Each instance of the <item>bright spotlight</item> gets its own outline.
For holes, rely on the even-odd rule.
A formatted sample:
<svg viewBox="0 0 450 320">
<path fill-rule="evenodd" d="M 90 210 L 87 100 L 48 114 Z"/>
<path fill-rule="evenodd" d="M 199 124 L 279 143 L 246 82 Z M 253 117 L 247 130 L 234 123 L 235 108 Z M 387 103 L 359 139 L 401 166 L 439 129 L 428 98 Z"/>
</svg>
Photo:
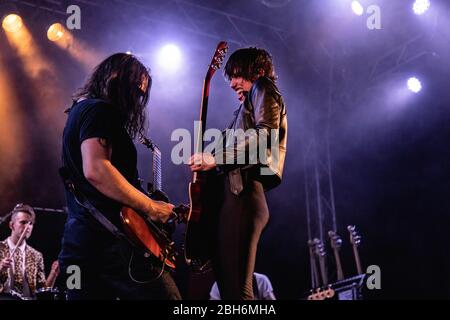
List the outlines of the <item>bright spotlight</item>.
<svg viewBox="0 0 450 320">
<path fill-rule="evenodd" d="M 415 14 L 420 15 L 424 14 L 429 8 L 431 4 L 429 0 L 416 0 L 414 4 L 413 5 L 413 10 Z"/>
<path fill-rule="evenodd" d="M 50 41 L 56 41 L 62 38 L 64 34 L 65 30 L 63 25 L 60 23 L 54 23 L 49 27 L 47 32 L 47 36 Z"/>
<path fill-rule="evenodd" d="M 353 12 L 357 15 L 361 16 L 364 12 L 364 8 L 363 7 L 360 3 L 359 1 L 353 1 L 351 5 L 352 7 Z"/>
<path fill-rule="evenodd" d="M 408 79 L 407 84 L 409 90 L 415 93 L 417 93 L 421 91 L 422 87 L 420 80 L 414 77 Z"/>
<path fill-rule="evenodd" d="M 178 47 L 172 44 L 170 44 L 165 46 L 160 50 L 159 57 L 159 62 L 160 66 L 167 70 L 173 71 L 177 70 L 180 65 L 181 61 L 181 53 Z"/>
<path fill-rule="evenodd" d="M 17 32 L 23 25 L 22 19 L 19 15 L 15 14 L 9 14 L 3 19 L 2 26 L 7 32 Z"/>
</svg>

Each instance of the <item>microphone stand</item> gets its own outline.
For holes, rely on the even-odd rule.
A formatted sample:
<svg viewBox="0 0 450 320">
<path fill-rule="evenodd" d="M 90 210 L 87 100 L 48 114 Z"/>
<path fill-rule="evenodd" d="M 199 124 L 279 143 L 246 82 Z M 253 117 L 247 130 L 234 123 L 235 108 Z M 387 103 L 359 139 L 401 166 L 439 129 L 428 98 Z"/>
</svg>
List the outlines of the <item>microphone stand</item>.
<svg viewBox="0 0 450 320">
<path fill-rule="evenodd" d="M 67 214 L 67 208 L 65 207 L 62 209 L 44 208 L 38 207 L 33 207 L 32 206 L 33 210 L 40 212 L 53 213 L 63 214 Z M 1 225 L 7 221 L 10 217 L 12 215 L 13 211 L 11 211 L 6 214 L 6 215 L 0 217 L 0 225 Z"/>
<path fill-rule="evenodd" d="M 0 225 L 1 225 L 6 221 L 9 219 L 13 212 L 14 211 L 11 211 L 9 212 L 5 215 L 1 217 L 0 218 Z"/>
</svg>

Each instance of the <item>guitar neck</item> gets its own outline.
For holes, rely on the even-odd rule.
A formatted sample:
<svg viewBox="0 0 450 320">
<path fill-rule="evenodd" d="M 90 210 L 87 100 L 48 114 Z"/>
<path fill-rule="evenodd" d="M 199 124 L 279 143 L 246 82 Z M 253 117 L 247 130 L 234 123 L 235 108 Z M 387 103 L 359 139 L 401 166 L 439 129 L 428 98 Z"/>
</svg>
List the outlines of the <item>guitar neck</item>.
<svg viewBox="0 0 450 320">
<path fill-rule="evenodd" d="M 158 147 L 154 145 L 153 154 L 152 168 L 153 178 L 153 189 L 161 191 L 162 189 L 162 158 L 161 153 Z"/>
<path fill-rule="evenodd" d="M 352 225 L 348 225 L 347 228 L 350 234 L 350 241 L 353 247 L 353 251 L 356 265 L 358 274 L 363 274 L 363 273 L 360 260 L 358 251 L 358 247 L 361 241 L 361 237 L 359 233 L 357 232 L 356 227 L 357 226 Z"/>
<path fill-rule="evenodd" d="M 323 242 L 315 237 L 314 241 L 315 247 L 315 254 L 317 255 L 319 262 L 321 276 L 322 280 L 322 284 L 325 286 L 328 285 L 328 280 L 326 262 L 326 253 Z"/>
<path fill-rule="evenodd" d="M 320 286 L 319 277 L 319 272 L 317 266 L 316 259 L 314 251 L 314 245 L 312 241 L 310 240 L 309 242 L 308 240 L 310 258 L 311 274 L 311 276 L 312 288 L 316 288 Z"/>
<path fill-rule="evenodd" d="M 326 267 L 325 261 L 325 257 L 323 256 L 319 256 L 319 263 L 321 272 L 322 280 L 324 286 L 328 285 L 328 279 Z"/>
<path fill-rule="evenodd" d="M 337 248 L 335 248 L 333 249 L 336 262 L 337 276 L 337 280 L 339 281 L 344 279 L 344 276 L 341 262 L 339 252 Z"/>
<path fill-rule="evenodd" d="M 196 128 L 197 132 L 195 134 L 195 148 L 194 146 L 195 153 L 199 153 L 203 152 L 204 146 L 204 142 L 203 138 L 206 126 L 207 113 L 208 103 L 210 88 L 210 83 L 213 76 L 216 70 L 218 70 L 223 62 L 228 47 L 226 41 L 221 41 L 217 46 L 212 59 L 209 65 L 208 70 L 205 77 L 203 82 L 202 93 L 201 105 L 200 110 L 200 128 Z M 198 173 L 194 172 L 193 177 L 193 183 L 195 183 L 197 179 L 197 174 Z"/>
<path fill-rule="evenodd" d="M 358 250 L 357 245 L 354 244 L 353 247 L 353 251 L 356 265 L 358 274 L 362 274 L 363 273 L 361 264 Z"/>
<path fill-rule="evenodd" d="M 199 153 L 203 152 L 204 146 L 204 140 L 203 138 L 206 127 L 207 112 L 208 106 L 209 93 L 210 85 L 210 78 L 207 76 L 204 80 L 203 84 L 202 95 L 202 99 L 201 103 L 200 112 L 199 122 L 200 126 L 197 130 L 195 141 L 194 140 L 195 146 L 195 153 Z M 195 183 L 197 179 L 197 172 L 193 172 L 193 182 Z"/>
</svg>

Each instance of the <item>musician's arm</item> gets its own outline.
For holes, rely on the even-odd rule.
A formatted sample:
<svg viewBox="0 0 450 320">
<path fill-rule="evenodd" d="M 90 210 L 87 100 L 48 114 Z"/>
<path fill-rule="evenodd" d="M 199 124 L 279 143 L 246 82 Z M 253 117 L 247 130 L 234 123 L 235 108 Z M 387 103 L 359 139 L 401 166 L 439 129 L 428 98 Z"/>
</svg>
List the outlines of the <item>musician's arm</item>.
<svg viewBox="0 0 450 320">
<path fill-rule="evenodd" d="M 0 247 L 0 287 L 7 281 L 8 276 L 8 272 L 6 267 L 3 267 L 3 263 L 2 263 L 6 257 L 6 250 L 10 250 L 5 246 L 4 248 Z"/>
<path fill-rule="evenodd" d="M 58 261 L 54 261 L 52 264 L 51 270 L 46 280 L 46 287 L 49 287 L 53 288 L 55 284 L 57 276 L 59 275 L 59 266 Z"/>
<path fill-rule="evenodd" d="M 169 216 L 168 208 L 164 207 L 159 203 L 150 199 L 126 180 L 126 179 L 112 164 L 110 160 L 111 156 L 112 148 L 110 144 L 106 139 L 100 138 L 90 138 L 83 141 L 81 145 L 81 149 L 83 166 L 83 172 L 87 180 L 98 190 L 106 196 L 124 205 L 146 213 L 153 219 L 158 220 L 162 219 L 167 220 L 165 215 Z"/>
</svg>

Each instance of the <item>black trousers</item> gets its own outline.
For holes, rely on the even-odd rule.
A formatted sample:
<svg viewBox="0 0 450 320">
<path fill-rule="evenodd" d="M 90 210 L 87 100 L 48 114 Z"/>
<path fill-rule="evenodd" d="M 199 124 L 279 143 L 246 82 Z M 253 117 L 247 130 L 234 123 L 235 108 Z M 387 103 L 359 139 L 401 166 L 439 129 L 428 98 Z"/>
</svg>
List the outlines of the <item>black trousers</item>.
<svg viewBox="0 0 450 320">
<path fill-rule="evenodd" d="M 107 247 L 99 253 L 95 260 L 79 262 L 79 266 L 81 271 L 81 285 L 80 289 L 67 289 L 67 300 L 109 300 L 113 299 L 128 300 L 180 300 L 181 296 L 175 283 L 169 272 L 165 270 L 162 273 L 158 263 L 153 257 L 147 258 L 136 252 L 127 244 L 120 243 L 116 241 L 112 245 Z M 77 265 L 77 261 L 65 261 L 61 272 L 66 273 L 65 269 L 68 267 L 69 263 Z"/>
<path fill-rule="evenodd" d="M 244 179 L 244 190 L 237 196 L 230 191 L 230 185 L 228 177 L 226 175 L 223 180 L 223 196 L 218 217 L 217 244 L 212 261 L 214 271 L 222 299 L 231 300 L 253 300 L 253 277 L 258 241 L 263 230 L 269 219 L 269 213 L 263 187 L 260 182 L 252 179 Z"/>
</svg>

